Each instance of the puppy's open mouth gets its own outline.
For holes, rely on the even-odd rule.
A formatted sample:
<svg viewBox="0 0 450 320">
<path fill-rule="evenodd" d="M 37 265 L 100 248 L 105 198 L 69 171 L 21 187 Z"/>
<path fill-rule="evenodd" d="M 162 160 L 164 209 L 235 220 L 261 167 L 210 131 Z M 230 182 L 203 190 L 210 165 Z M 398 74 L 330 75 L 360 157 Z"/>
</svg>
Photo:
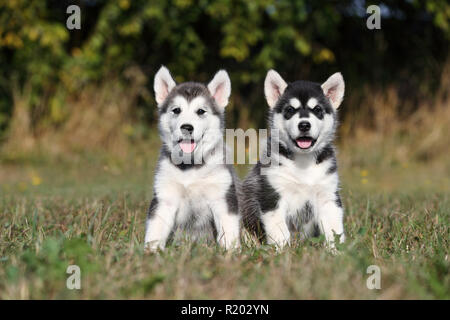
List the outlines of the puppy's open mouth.
<svg viewBox="0 0 450 320">
<path fill-rule="evenodd" d="M 184 153 L 192 153 L 196 147 L 196 142 L 192 139 L 181 139 L 177 142 Z"/>
<path fill-rule="evenodd" d="M 312 147 L 315 144 L 316 140 L 311 137 L 306 137 L 299 137 L 296 139 L 295 140 L 295 144 L 301 149 L 308 149 Z"/>
</svg>

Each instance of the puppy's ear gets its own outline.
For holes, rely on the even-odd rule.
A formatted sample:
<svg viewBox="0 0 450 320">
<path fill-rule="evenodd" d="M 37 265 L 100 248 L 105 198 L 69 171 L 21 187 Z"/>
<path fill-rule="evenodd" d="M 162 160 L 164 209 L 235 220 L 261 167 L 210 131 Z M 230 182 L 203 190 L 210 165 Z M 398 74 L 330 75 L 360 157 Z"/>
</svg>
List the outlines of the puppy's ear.
<svg viewBox="0 0 450 320">
<path fill-rule="evenodd" d="M 274 70 L 269 70 L 266 76 L 264 84 L 264 88 L 265 96 L 268 104 L 272 109 L 276 104 L 276 103 L 280 97 L 284 92 L 287 86 L 287 84 L 279 74 Z"/>
<path fill-rule="evenodd" d="M 342 74 L 338 72 L 329 77 L 321 86 L 324 93 L 327 98 L 328 98 L 334 109 L 337 109 L 340 105 L 342 101 L 344 96 L 345 86 L 344 80 Z"/>
<path fill-rule="evenodd" d="M 177 85 L 170 74 L 169 70 L 164 66 L 162 66 L 156 74 L 154 80 L 154 88 L 156 101 L 158 105 L 158 106 L 162 104 L 169 94 L 172 89 Z"/>
<path fill-rule="evenodd" d="M 264 94 L 266 97 L 267 103 L 272 109 L 276 105 L 278 100 L 286 89 L 287 84 L 279 74 L 274 70 L 270 70 L 267 72 L 266 79 L 264 82 Z"/>
<path fill-rule="evenodd" d="M 231 82 L 227 72 L 224 70 L 219 70 L 216 74 L 207 87 L 210 93 L 216 102 L 219 107 L 224 108 L 227 106 L 231 92 Z"/>
</svg>

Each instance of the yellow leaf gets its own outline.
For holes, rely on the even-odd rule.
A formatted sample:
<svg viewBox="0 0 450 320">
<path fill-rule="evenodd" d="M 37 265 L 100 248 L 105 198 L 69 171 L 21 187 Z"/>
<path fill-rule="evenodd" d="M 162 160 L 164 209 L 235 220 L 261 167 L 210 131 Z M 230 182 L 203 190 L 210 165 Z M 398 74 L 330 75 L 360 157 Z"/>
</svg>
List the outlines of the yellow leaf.
<svg viewBox="0 0 450 320">
<path fill-rule="evenodd" d="M 368 170 L 363 169 L 360 173 L 362 177 L 367 177 L 369 173 Z"/>
<path fill-rule="evenodd" d="M 127 10 L 130 6 L 130 1 L 128 0 L 120 0 L 119 3 L 119 7 L 124 10 Z"/>
<path fill-rule="evenodd" d="M 38 176 L 37 175 L 33 175 L 31 178 L 31 182 L 33 186 L 37 186 L 41 184 L 42 183 L 42 179 Z"/>
<path fill-rule="evenodd" d="M 319 63 L 324 62 L 333 62 L 335 59 L 333 52 L 326 48 L 324 48 L 320 50 L 320 51 L 315 57 L 315 61 Z"/>
</svg>

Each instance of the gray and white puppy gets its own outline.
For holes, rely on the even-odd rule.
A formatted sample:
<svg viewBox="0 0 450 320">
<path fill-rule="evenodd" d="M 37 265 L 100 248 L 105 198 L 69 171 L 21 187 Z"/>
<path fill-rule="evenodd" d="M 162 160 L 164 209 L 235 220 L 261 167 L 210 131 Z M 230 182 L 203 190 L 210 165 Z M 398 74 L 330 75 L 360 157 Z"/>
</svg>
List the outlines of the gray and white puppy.
<svg viewBox="0 0 450 320">
<path fill-rule="evenodd" d="M 154 178 L 154 192 L 146 223 L 145 244 L 148 250 L 164 249 L 168 239 L 174 239 L 181 235 L 196 241 L 213 239 L 226 248 L 238 247 L 240 243 L 239 238 L 240 219 L 238 207 L 237 191 L 239 182 L 231 165 L 225 165 L 225 156 L 223 150 L 224 113 L 231 91 L 231 84 L 227 72 L 223 70 L 219 71 L 207 86 L 201 83 L 191 82 L 176 84 L 166 67 L 162 66 L 155 76 L 154 88 L 159 114 L 159 132 L 162 143 L 161 151 Z"/>
<path fill-rule="evenodd" d="M 298 236 L 303 239 L 320 233 L 324 234 L 328 244 L 334 248 L 334 236 L 339 234 L 341 243 L 345 240 L 343 222 L 343 209 L 339 193 L 339 181 L 335 153 L 333 142 L 337 125 L 337 110 L 343 99 L 345 86 L 341 73 L 335 73 L 323 84 L 306 81 L 297 81 L 287 84 L 276 71 L 270 70 L 266 77 L 264 86 L 266 99 L 270 107 L 269 114 L 269 127 L 278 131 L 277 135 L 272 134 L 266 149 L 274 145 L 279 146 L 277 154 L 280 158 L 275 164 L 265 165 L 258 162 L 245 179 L 242 190 L 243 194 L 242 209 L 244 225 L 249 230 L 256 233 L 259 239 L 282 247 L 290 243 L 293 237 Z"/>
</svg>

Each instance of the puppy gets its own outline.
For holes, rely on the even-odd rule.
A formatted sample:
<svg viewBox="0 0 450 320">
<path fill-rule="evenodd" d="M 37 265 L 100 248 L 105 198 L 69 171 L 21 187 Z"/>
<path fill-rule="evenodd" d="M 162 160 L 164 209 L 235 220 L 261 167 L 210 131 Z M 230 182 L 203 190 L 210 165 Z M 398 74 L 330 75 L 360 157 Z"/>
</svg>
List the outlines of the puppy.
<svg viewBox="0 0 450 320">
<path fill-rule="evenodd" d="M 270 140 L 265 148 L 276 145 L 278 150 L 267 150 L 271 157 L 277 156 L 278 160 L 267 166 L 259 162 L 255 165 L 243 183 L 243 193 L 242 210 L 245 227 L 257 235 L 260 240 L 265 240 L 270 244 L 275 244 L 280 248 L 288 244 L 295 236 L 302 239 L 323 233 L 330 247 L 334 247 L 335 236 L 339 237 L 340 242 L 344 242 L 343 209 L 339 191 L 339 180 L 334 146 L 333 142 L 337 125 L 337 110 L 343 100 L 345 84 L 341 73 L 335 73 L 322 84 L 305 81 L 297 81 L 287 84 L 276 71 L 270 70 L 266 77 L 264 87 L 266 99 L 269 106 L 269 127 L 277 133 L 270 136 Z"/>
<path fill-rule="evenodd" d="M 227 72 L 223 70 L 219 71 L 207 86 L 201 83 L 191 82 L 176 84 L 166 67 L 162 66 L 154 78 L 154 88 L 159 114 L 159 132 L 162 144 L 154 179 L 154 192 L 146 220 L 145 247 L 152 251 L 164 248 L 167 241 L 183 238 L 196 241 L 213 239 L 226 248 L 234 248 L 239 246 L 239 235 L 240 221 L 237 192 L 239 182 L 232 166 L 225 164 L 225 156 L 223 150 L 224 113 L 231 91 L 231 84 Z"/>
</svg>

